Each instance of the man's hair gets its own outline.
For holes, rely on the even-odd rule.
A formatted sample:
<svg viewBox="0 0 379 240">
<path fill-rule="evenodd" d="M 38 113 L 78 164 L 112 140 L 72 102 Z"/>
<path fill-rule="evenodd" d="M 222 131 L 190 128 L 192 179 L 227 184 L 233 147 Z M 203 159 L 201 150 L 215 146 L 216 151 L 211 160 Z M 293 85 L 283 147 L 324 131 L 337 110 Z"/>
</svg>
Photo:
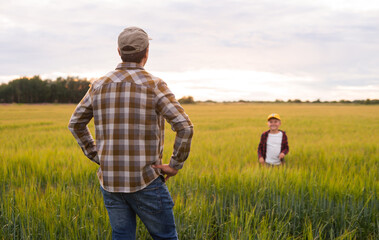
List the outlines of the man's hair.
<svg viewBox="0 0 379 240">
<path fill-rule="evenodd" d="M 148 47 L 145 48 L 145 49 L 140 52 L 129 54 L 122 54 L 121 52 L 121 58 L 123 62 L 131 62 L 140 63 L 145 56 L 146 52 Z M 130 50 L 135 50 L 135 48 L 130 46 L 125 46 L 122 50 L 127 50 L 132 51 Z"/>
</svg>

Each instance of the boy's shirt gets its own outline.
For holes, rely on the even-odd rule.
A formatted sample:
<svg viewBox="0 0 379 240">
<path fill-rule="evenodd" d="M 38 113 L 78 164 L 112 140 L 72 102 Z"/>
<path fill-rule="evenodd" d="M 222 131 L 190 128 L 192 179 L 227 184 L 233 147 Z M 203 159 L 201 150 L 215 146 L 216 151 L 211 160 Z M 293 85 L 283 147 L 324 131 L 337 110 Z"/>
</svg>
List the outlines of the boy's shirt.
<svg viewBox="0 0 379 240">
<path fill-rule="evenodd" d="M 280 153 L 283 134 L 283 133 L 279 131 L 280 132 L 275 134 L 269 133 L 267 140 L 267 144 L 266 159 L 265 158 L 266 163 L 268 163 L 274 165 L 280 165 L 281 163 L 279 156 Z"/>
<path fill-rule="evenodd" d="M 258 148 L 258 159 L 262 157 L 266 160 L 267 158 L 267 141 L 269 137 L 269 132 L 270 132 L 269 130 L 263 133 L 262 133 L 260 141 Z M 287 136 L 285 132 L 281 130 L 279 130 L 282 135 L 282 137 L 280 147 L 280 151 L 278 155 L 278 159 L 280 153 L 288 154 L 289 151 L 288 140 Z"/>
</svg>

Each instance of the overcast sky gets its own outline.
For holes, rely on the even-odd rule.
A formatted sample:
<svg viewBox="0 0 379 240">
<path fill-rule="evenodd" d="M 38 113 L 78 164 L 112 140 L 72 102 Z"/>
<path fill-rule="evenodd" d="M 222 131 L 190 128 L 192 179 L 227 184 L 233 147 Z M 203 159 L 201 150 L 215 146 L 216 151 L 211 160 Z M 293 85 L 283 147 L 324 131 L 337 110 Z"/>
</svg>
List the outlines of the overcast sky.
<svg viewBox="0 0 379 240">
<path fill-rule="evenodd" d="M 69 0 L 63 1 L 41 0 L 0 0 L 0 82 L 6 82 L 21 76 L 39 75 L 44 78 L 54 79 L 59 76 L 73 76 L 97 78 L 114 69 L 120 61 L 117 51 L 117 36 L 126 26 L 138 26 L 144 28 L 153 40 L 150 44 L 150 59 L 144 68 L 166 81 L 178 98 L 187 95 L 194 96 L 196 100 L 273 100 L 278 99 L 329 100 L 379 98 L 379 1 L 369 0 L 285 0 L 254 1 L 250 0 L 229 1 L 167 0 L 110 0 L 106 1 L 92 0 Z"/>
</svg>

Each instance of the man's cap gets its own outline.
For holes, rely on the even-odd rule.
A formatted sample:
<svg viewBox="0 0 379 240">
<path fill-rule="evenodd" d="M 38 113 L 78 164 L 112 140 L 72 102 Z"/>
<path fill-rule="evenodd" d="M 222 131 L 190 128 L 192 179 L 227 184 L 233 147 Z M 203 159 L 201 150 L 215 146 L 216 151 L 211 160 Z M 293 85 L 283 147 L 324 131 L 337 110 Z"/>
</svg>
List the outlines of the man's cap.
<svg viewBox="0 0 379 240">
<path fill-rule="evenodd" d="M 119 34 L 118 41 L 118 46 L 122 54 L 131 54 L 140 52 L 147 48 L 149 44 L 149 40 L 151 40 L 148 35 L 143 29 L 136 27 L 127 27 Z"/>
<path fill-rule="evenodd" d="M 270 114 L 267 118 L 267 122 L 268 121 L 273 118 L 280 120 L 281 120 L 279 114 L 275 113 Z"/>
</svg>

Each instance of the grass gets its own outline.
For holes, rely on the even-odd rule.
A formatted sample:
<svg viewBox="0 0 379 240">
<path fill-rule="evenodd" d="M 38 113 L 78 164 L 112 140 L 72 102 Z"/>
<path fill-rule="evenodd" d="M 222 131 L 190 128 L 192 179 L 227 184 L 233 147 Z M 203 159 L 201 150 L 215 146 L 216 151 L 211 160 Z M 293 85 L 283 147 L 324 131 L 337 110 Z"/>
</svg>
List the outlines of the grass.
<svg viewBox="0 0 379 240">
<path fill-rule="evenodd" d="M 379 107 L 335 104 L 199 104 L 183 106 L 196 127 L 190 157 L 181 171 L 167 183 L 175 203 L 174 211 L 180 239 L 379 239 L 379 187 L 378 182 L 379 160 Z M 75 105 L 0 105 L 0 239 L 111 239 L 111 230 L 96 176 L 97 165 L 85 158 L 66 126 Z M 290 154 L 286 157 L 287 165 L 279 169 L 263 168 L 258 165 L 256 151 L 261 133 L 267 129 L 265 121 L 266 116 L 273 112 L 279 113 L 283 119 L 281 128 L 286 131 L 289 138 Z M 166 163 L 171 153 L 174 135 L 167 127 L 164 156 Z M 138 226 L 138 239 L 150 239 L 144 227 L 139 221 Z"/>
</svg>

